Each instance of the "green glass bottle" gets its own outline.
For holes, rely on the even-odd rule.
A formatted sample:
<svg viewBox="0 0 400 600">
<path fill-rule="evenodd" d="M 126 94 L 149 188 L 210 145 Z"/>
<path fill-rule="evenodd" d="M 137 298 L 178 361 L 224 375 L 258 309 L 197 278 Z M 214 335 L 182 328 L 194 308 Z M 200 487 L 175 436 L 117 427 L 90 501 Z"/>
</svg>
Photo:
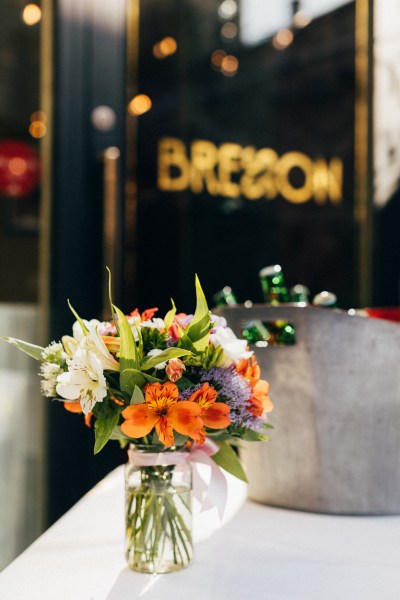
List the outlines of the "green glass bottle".
<svg viewBox="0 0 400 600">
<path fill-rule="evenodd" d="M 220 290 L 215 294 L 214 294 L 212 298 L 215 306 L 237 305 L 237 300 L 235 295 L 230 286 L 226 286 Z"/>
<path fill-rule="evenodd" d="M 242 332 L 244 339 L 246 339 L 249 344 L 258 344 L 258 345 L 269 342 L 271 337 L 271 334 L 268 328 L 259 320 L 251 320 L 243 323 L 242 328 Z"/>
<path fill-rule="evenodd" d="M 268 266 L 260 270 L 259 275 L 263 293 L 264 300 L 267 304 L 276 305 L 290 301 L 290 296 L 285 284 L 281 266 L 279 264 Z"/>
<path fill-rule="evenodd" d="M 283 303 L 287 303 L 291 301 L 291 296 L 285 284 L 281 266 L 277 264 L 262 268 L 259 275 L 265 302 L 270 305 L 277 306 Z M 291 345 L 296 343 L 295 330 L 291 323 L 286 320 L 277 319 L 268 323 L 262 323 L 269 331 L 268 345 Z"/>
<path fill-rule="evenodd" d="M 278 320 L 274 322 L 275 332 L 276 345 L 294 345 L 296 342 L 295 329 L 293 325 L 285 320 Z"/>
<path fill-rule="evenodd" d="M 314 296 L 312 303 L 314 306 L 328 308 L 337 308 L 337 296 L 332 292 L 326 291 L 322 291 Z"/>
<path fill-rule="evenodd" d="M 302 284 L 297 284 L 291 288 L 290 291 L 290 297 L 292 302 L 299 303 L 304 303 L 308 304 L 309 302 L 310 291 L 307 286 L 306 286 Z"/>
</svg>

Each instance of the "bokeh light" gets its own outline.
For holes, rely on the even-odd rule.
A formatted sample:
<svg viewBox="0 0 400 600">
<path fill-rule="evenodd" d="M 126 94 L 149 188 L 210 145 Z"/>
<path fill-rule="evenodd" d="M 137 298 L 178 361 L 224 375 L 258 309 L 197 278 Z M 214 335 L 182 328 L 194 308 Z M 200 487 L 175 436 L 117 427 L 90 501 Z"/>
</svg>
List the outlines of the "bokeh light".
<svg viewBox="0 0 400 600">
<path fill-rule="evenodd" d="M 239 63 L 238 59 L 235 56 L 231 55 L 227 55 L 227 56 L 223 58 L 221 65 L 221 71 L 225 76 L 230 77 L 236 75 L 238 69 Z"/>
<path fill-rule="evenodd" d="M 172 37 L 164 37 L 160 42 L 156 43 L 153 47 L 153 55 L 158 59 L 164 59 L 172 55 L 176 52 L 177 48 L 177 44 L 176 40 Z"/>
<path fill-rule="evenodd" d="M 38 5 L 33 3 L 28 3 L 24 8 L 22 14 L 22 19 L 25 24 L 29 26 L 33 26 L 40 22 L 42 13 L 41 9 Z"/>
<path fill-rule="evenodd" d="M 225 19 L 229 19 L 233 18 L 236 14 L 238 10 L 238 6 L 236 1 L 234 0 L 224 0 L 220 5 L 218 9 L 218 14 L 220 18 Z"/>
<path fill-rule="evenodd" d="M 236 24 L 232 22 L 227 22 L 221 27 L 221 31 L 220 31 L 222 38 L 226 39 L 227 40 L 231 40 L 238 36 L 238 28 Z"/>
<path fill-rule="evenodd" d="M 131 115 L 135 116 L 139 116 L 149 111 L 152 107 L 152 102 L 149 96 L 142 94 L 138 94 L 131 100 L 128 106 L 128 111 Z"/>
<path fill-rule="evenodd" d="M 287 48 L 293 41 L 293 32 L 289 29 L 282 29 L 276 33 L 272 40 L 272 44 L 276 50 L 283 50 Z"/>
</svg>

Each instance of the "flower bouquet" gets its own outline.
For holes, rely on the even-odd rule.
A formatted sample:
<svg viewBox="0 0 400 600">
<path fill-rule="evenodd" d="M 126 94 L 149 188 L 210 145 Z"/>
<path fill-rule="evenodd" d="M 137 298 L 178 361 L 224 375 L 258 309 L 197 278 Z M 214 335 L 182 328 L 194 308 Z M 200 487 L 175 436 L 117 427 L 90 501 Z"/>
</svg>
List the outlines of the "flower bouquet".
<svg viewBox="0 0 400 600">
<path fill-rule="evenodd" d="M 44 348 L 13 338 L 2 338 L 41 362 L 40 372 L 42 394 L 63 402 L 66 411 L 83 414 L 86 425 L 94 424 L 95 441 L 94 452 L 98 453 L 110 439 L 119 441 L 122 446 L 127 446 L 129 459 L 126 469 L 126 555 L 129 566 L 136 570 L 153 573 L 180 569 L 188 564 L 192 557 L 191 522 L 191 466 L 202 462 L 211 468 L 211 482 L 197 487 L 205 508 L 216 504 L 221 515 L 224 502 L 224 479 L 220 467 L 243 480 L 246 478 L 235 448 L 239 440 L 265 440 L 268 426 L 266 415 L 273 407 L 268 395 L 269 384 L 260 378 L 260 370 L 253 353 L 248 350 L 246 341 L 236 337 L 223 318 L 210 314 L 202 288 L 196 275 L 196 309 L 193 315 L 177 313 L 175 303 L 163 319 L 154 316 L 158 309 L 152 308 L 141 313 L 136 309 L 127 316 L 110 301 L 112 319 L 108 322 L 84 321 L 70 305 L 76 320 L 73 326 L 73 336 L 66 336 Z"/>
</svg>

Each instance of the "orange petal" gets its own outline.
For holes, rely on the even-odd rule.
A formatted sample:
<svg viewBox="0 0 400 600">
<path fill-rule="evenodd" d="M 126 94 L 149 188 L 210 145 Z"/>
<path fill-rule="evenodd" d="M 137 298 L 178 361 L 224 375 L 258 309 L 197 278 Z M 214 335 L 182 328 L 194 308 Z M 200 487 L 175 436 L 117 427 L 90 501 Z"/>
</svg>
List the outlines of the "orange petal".
<svg viewBox="0 0 400 600">
<path fill-rule="evenodd" d="M 254 386 L 252 391 L 254 396 L 257 397 L 268 395 L 270 387 L 270 384 L 265 380 L 259 380 Z"/>
<path fill-rule="evenodd" d="M 171 399 L 178 402 L 179 394 L 179 390 L 177 386 L 173 383 L 169 382 L 163 384 L 157 383 L 148 384 L 145 389 L 145 399 L 146 403 L 156 403 L 161 396 L 167 399 Z"/>
<path fill-rule="evenodd" d="M 264 412 L 268 413 L 272 411 L 274 406 L 272 400 L 268 397 L 270 396 L 266 396 L 262 401 L 263 407 Z"/>
<path fill-rule="evenodd" d="M 154 315 L 158 310 L 157 306 L 153 308 L 147 309 L 144 311 L 143 312 L 141 316 L 142 321 L 148 321 L 152 319 Z"/>
<path fill-rule="evenodd" d="M 163 418 L 159 418 L 155 426 L 158 437 L 161 442 L 166 446 L 170 446 L 174 445 L 174 440 L 173 429 L 172 425 L 165 415 Z"/>
<path fill-rule="evenodd" d="M 212 405 L 215 401 L 218 395 L 217 391 L 211 386 L 206 381 L 201 387 L 190 396 L 189 401 L 196 403 L 205 408 Z"/>
<path fill-rule="evenodd" d="M 158 419 L 157 415 L 150 411 L 146 404 L 140 404 L 136 405 L 132 405 L 128 407 L 121 413 L 125 421 L 121 426 L 121 431 L 129 437 L 135 438 L 139 438 L 149 434 L 155 425 Z"/>
<path fill-rule="evenodd" d="M 189 401 L 180 401 L 173 405 L 168 412 L 168 420 L 172 425 L 175 430 L 182 434 L 191 437 L 196 441 L 196 437 L 202 437 L 200 433 L 203 428 L 203 422 L 200 417 L 201 413 L 201 407 L 196 403 Z"/>
<path fill-rule="evenodd" d="M 77 413 L 79 414 L 83 412 L 82 409 L 80 402 L 64 402 L 64 408 L 68 411 L 73 413 Z"/>
<path fill-rule="evenodd" d="M 218 401 L 208 408 L 202 415 L 202 419 L 206 427 L 216 429 L 228 427 L 231 423 L 231 419 L 227 416 L 230 411 L 229 406 Z"/>
<path fill-rule="evenodd" d="M 268 382 L 264 380 L 259 380 L 255 385 L 252 390 L 253 394 L 252 401 L 254 405 L 262 405 L 262 411 L 267 413 L 273 411 L 273 404 L 271 400 L 268 395 L 269 390 L 270 386 Z M 255 416 L 260 416 L 259 414 Z"/>
</svg>

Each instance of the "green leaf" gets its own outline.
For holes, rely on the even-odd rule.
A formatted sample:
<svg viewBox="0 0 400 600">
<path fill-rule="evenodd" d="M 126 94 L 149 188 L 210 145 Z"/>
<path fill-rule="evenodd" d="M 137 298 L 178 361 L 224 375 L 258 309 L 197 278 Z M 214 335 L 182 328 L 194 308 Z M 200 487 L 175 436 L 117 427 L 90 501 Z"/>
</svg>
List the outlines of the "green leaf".
<svg viewBox="0 0 400 600">
<path fill-rule="evenodd" d="M 229 444 L 225 442 L 220 442 L 220 449 L 217 453 L 212 456 L 212 458 L 217 464 L 228 472 L 242 481 L 248 483 L 246 475 L 239 458 L 236 453 L 233 449 Z"/>
<path fill-rule="evenodd" d="M 43 361 L 43 357 L 42 354 L 45 348 L 11 337 L 0 337 L 0 340 L 4 341 L 11 344 L 15 346 L 20 350 L 37 360 Z"/>
<path fill-rule="evenodd" d="M 211 329 L 210 319 L 208 313 L 198 322 L 192 326 L 188 329 L 187 334 L 196 349 L 200 351 L 204 351 L 208 347 L 209 333 Z"/>
<path fill-rule="evenodd" d="M 119 426 L 115 426 L 111 434 L 109 439 L 112 440 L 126 440 L 126 436 L 122 433 L 121 429 Z"/>
<path fill-rule="evenodd" d="M 150 383 L 162 383 L 162 379 L 152 376 L 149 375 L 149 374 L 142 372 L 141 374 L 146 381 Z"/>
<path fill-rule="evenodd" d="M 145 382 L 145 378 L 141 371 L 137 369 L 129 368 L 121 371 L 120 376 L 120 382 L 121 388 L 129 394 L 133 394 L 135 386 L 139 387 L 143 386 Z"/>
<path fill-rule="evenodd" d="M 173 347 L 175 348 L 169 348 L 163 351 L 159 354 L 155 356 L 146 357 L 142 360 L 141 367 L 143 370 L 147 370 L 153 368 L 158 365 L 173 358 L 179 358 L 183 356 L 190 356 L 193 354 L 188 350 Z"/>
<path fill-rule="evenodd" d="M 196 349 L 199 351 L 205 350 L 209 342 L 209 332 L 211 328 L 208 305 L 197 274 L 195 278 L 196 294 L 196 308 L 193 319 L 185 331 L 187 335 L 193 343 Z"/>
<path fill-rule="evenodd" d="M 165 328 L 167 332 L 169 328 L 172 324 L 173 323 L 176 312 L 176 307 L 173 299 L 171 298 L 172 309 L 167 313 L 164 319 L 165 327 Z"/>
<path fill-rule="evenodd" d="M 88 329 L 81 318 L 72 306 L 69 299 L 67 300 L 68 304 L 68 305 L 71 311 L 80 325 L 85 336 L 89 331 Z"/>
<path fill-rule="evenodd" d="M 252 442 L 255 441 L 268 441 L 271 439 L 266 434 L 249 429 L 247 429 L 244 433 L 242 439 L 246 441 Z"/>
<path fill-rule="evenodd" d="M 112 411 L 100 416 L 96 421 L 94 427 L 95 433 L 95 437 L 94 454 L 96 454 L 102 450 L 102 449 L 110 439 L 114 429 L 118 424 L 120 412 L 116 410 Z"/>
<path fill-rule="evenodd" d="M 220 347 L 219 347 L 215 349 L 213 353 L 210 361 L 208 365 L 207 364 L 208 368 L 215 367 L 221 358 L 223 353 L 223 349 Z"/>
<path fill-rule="evenodd" d="M 120 367 L 121 371 L 120 376 L 120 385 L 122 390 L 132 394 L 134 389 L 135 384 L 137 385 L 135 378 L 132 378 L 131 370 L 139 369 L 139 361 L 137 348 L 131 328 L 123 312 L 114 305 L 113 305 L 118 317 L 120 333 Z"/>
<path fill-rule="evenodd" d="M 112 297 L 112 276 L 111 271 L 107 265 L 106 268 L 108 272 L 109 279 L 108 284 L 109 299 L 111 315 L 113 319 L 118 335 L 119 335 L 119 325 L 117 320 L 115 317 L 115 312 Z"/>
<path fill-rule="evenodd" d="M 196 348 L 191 340 L 186 334 L 187 333 L 180 333 L 180 338 L 177 344 L 177 347 L 183 348 L 187 350 L 191 351 L 192 354 L 198 354 L 198 352 Z"/>
<path fill-rule="evenodd" d="M 140 404 L 144 403 L 144 396 L 142 392 L 139 387 L 136 384 L 130 401 L 130 405 L 135 404 Z"/>
</svg>

